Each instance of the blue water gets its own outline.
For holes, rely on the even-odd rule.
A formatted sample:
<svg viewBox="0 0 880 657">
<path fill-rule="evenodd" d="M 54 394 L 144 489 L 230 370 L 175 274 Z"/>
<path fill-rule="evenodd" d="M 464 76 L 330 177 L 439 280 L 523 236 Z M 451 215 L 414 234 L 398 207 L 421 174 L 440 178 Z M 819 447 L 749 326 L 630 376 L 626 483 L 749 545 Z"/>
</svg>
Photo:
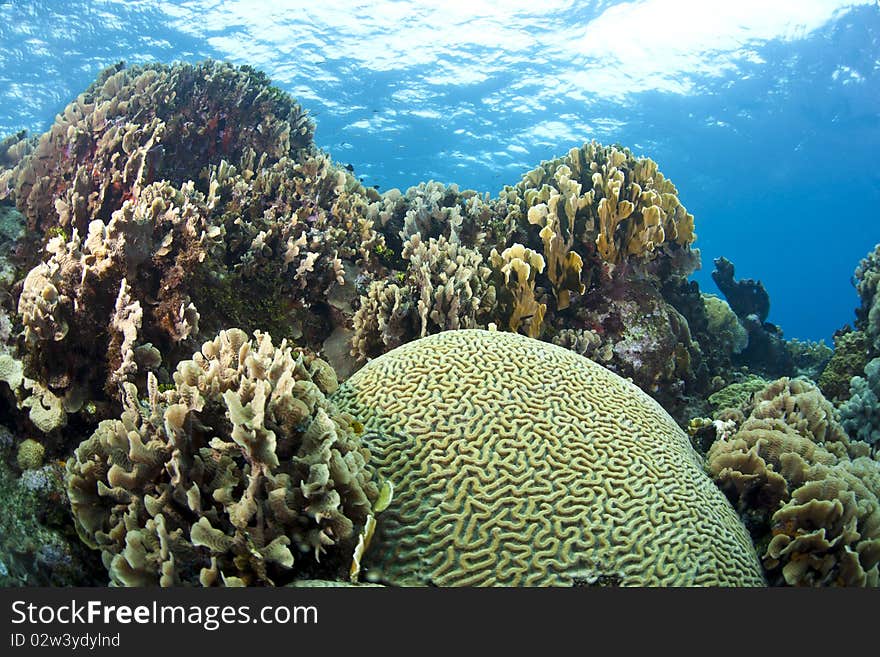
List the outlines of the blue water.
<svg viewBox="0 0 880 657">
<path fill-rule="evenodd" d="M 522 173 L 588 139 L 620 143 L 656 160 L 678 187 L 682 201 L 695 216 L 704 267 L 695 275 L 704 291 L 715 291 L 710 275 L 713 258 L 723 254 L 737 265 L 737 276 L 761 278 L 772 296 L 770 320 L 781 325 L 787 337 L 828 340 L 835 329 L 852 320 L 858 300 L 849 279 L 857 263 L 880 239 L 880 8 L 877 1 L 799 0 L 644 0 L 640 2 L 429 1 L 307 2 L 256 0 L 210 1 L 39 0 L 32 2 L 0 2 L 0 136 L 25 128 L 38 133 L 105 66 L 121 59 L 133 63 L 214 58 L 255 65 L 297 98 L 317 120 L 316 142 L 381 190 L 432 179 L 492 193 L 518 180 Z"/>
</svg>

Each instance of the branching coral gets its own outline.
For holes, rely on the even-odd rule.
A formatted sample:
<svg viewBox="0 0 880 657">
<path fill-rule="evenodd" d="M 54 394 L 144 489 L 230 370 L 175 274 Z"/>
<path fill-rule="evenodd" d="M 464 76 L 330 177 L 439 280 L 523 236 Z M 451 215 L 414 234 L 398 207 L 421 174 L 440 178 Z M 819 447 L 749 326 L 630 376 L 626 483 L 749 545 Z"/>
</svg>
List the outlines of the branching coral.
<svg viewBox="0 0 880 657">
<path fill-rule="evenodd" d="M 325 362 L 295 353 L 285 340 L 276 348 L 268 334 L 255 333 L 252 341 L 239 329 L 224 331 L 176 368 L 174 388 L 161 393 L 151 375 L 148 400 L 140 403 L 133 385 L 125 384 L 125 409 L 120 419 L 103 421 L 68 462 L 68 491 L 79 534 L 88 545 L 100 549 L 113 583 L 128 585 L 227 584 L 281 584 L 320 564 L 336 575 L 347 569 L 361 529 L 371 517 L 380 492 L 367 463 L 369 452 L 359 444 L 359 426 L 350 416 L 337 413 L 325 396 L 337 388 L 336 376 Z M 296 558 L 291 548 L 315 557 Z"/>
<path fill-rule="evenodd" d="M 516 187 L 504 189 L 503 196 L 509 208 L 508 221 L 514 225 L 530 212 L 530 208 L 558 197 L 553 208 L 547 207 L 549 216 L 552 210 L 560 217 L 561 235 L 574 235 L 581 255 L 596 251 L 605 263 L 618 264 L 630 257 L 645 261 L 656 257 L 662 245 L 687 249 L 695 239 L 693 218 L 680 203 L 675 186 L 659 172 L 656 163 L 646 158 L 635 158 L 629 150 L 590 142 L 579 148 L 574 148 L 564 157 L 543 163 L 540 167 L 528 173 Z M 560 201 L 564 208 L 565 223 L 557 209 Z M 537 215 L 529 214 L 529 220 L 537 219 Z"/>
<path fill-rule="evenodd" d="M 576 213 L 593 201 L 591 193 L 581 195 L 581 184 L 571 178 L 571 170 L 563 164 L 554 172 L 555 186 L 544 185 L 537 195 L 528 195 L 529 201 L 541 199 L 543 201 L 530 207 L 527 215 L 529 223 L 543 227 L 539 234 L 543 243 L 547 264 L 547 274 L 552 284 L 556 299 L 557 310 L 565 310 L 569 305 L 571 292 L 582 294 L 586 289 L 579 279 L 584 262 L 578 253 L 572 251 L 575 238 L 574 229 Z"/>
<path fill-rule="evenodd" d="M 596 355 L 613 355 L 603 362 L 616 373 L 633 378 L 644 389 L 657 396 L 670 412 L 682 407 L 684 394 L 704 389 L 708 381 L 703 352 L 693 338 L 683 317 L 664 297 L 665 288 L 683 280 L 699 264 L 699 251 L 690 248 L 694 240 L 693 218 L 680 203 L 674 186 L 660 173 L 652 160 L 634 157 L 629 150 L 590 142 L 525 174 L 517 185 L 505 187 L 492 203 L 494 218 L 485 233 L 498 254 L 517 244 L 542 256 L 546 266 L 534 274 L 535 303 L 543 307 L 541 334 L 564 345 L 571 340 L 554 337 L 566 331 L 590 332 L 603 343 Z M 502 311 L 500 326 L 508 326 L 509 311 Z M 499 286 L 499 300 L 506 305 Z"/>
</svg>

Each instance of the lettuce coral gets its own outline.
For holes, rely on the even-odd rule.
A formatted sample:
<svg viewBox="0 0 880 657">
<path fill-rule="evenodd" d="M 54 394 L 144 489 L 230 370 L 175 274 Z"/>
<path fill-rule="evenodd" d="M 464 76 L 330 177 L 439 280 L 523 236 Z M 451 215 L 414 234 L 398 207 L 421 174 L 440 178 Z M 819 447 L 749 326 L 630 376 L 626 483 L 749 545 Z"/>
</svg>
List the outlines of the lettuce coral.
<svg viewBox="0 0 880 657">
<path fill-rule="evenodd" d="M 708 468 L 716 482 L 736 507 L 762 553 L 762 562 L 771 584 L 819 586 L 877 586 L 880 582 L 880 466 L 865 443 L 850 440 L 836 420 L 834 409 L 814 384 L 803 379 L 782 379 L 773 382 L 755 395 L 745 411 L 750 413 L 733 435 L 717 440 L 708 451 Z"/>
</svg>

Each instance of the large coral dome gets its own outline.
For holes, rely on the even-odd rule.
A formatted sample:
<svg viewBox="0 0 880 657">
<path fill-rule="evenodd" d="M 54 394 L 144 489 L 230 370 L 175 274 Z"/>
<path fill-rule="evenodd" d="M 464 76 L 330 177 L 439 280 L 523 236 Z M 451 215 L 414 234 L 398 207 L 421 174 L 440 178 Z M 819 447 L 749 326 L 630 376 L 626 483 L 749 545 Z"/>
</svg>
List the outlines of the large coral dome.
<svg viewBox="0 0 880 657">
<path fill-rule="evenodd" d="M 366 422 L 364 438 L 377 471 L 395 485 L 394 501 L 383 515 L 365 560 L 368 577 L 393 585 L 455 585 L 762 585 L 764 581 L 750 538 L 731 506 L 703 471 L 700 459 L 671 417 L 639 388 L 588 359 L 560 347 L 512 333 L 477 330 L 443 332 L 403 345 L 366 364 L 332 395 L 336 405 Z"/>
</svg>

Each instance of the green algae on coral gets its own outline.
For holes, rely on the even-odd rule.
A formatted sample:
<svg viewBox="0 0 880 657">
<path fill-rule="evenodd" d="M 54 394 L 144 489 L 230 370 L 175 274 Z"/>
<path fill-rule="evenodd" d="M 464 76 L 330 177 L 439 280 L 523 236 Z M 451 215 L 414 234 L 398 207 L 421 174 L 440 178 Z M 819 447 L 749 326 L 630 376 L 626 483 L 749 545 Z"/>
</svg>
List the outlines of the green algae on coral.
<svg viewBox="0 0 880 657">
<path fill-rule="evenodd" d="M 768 381 L 756 375 L 749 375 L 745 380 L 730 384 L 709 396 L 709 401 L 716 411 L 724 409 L 729 409 L 738 408 L 744 405 L 749 401 L 753 394 L 761 390 L 767 385 Z"/>
</svg>

